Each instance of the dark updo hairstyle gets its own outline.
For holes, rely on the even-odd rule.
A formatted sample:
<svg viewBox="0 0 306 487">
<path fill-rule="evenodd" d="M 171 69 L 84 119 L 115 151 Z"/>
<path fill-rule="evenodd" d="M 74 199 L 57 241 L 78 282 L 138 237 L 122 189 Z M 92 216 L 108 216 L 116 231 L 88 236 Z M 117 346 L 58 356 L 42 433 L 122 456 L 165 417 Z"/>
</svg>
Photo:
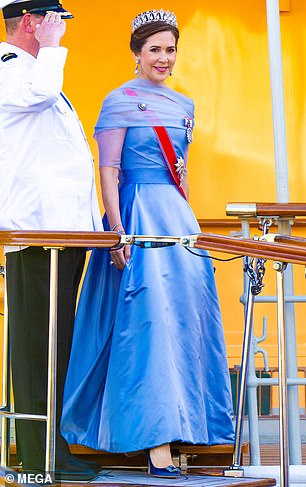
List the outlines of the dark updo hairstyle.
<svg viewBox="0 0 306 487">
<path fill-rule="evenodd" d="M 168 31 L 172 32 L 175 38 L 175 47 L 177 48 L 179 37 L 179 33 L 178 28 L 174 26 L 163 21 L 154 21 L 142 25 L 138 28 L 131 34 L 130 47 L 131 51 L 137 54 L 141 52 L 143 47 L 147 41 L 148 38 L 153 35 L 160 32 Z"/>
</svg>

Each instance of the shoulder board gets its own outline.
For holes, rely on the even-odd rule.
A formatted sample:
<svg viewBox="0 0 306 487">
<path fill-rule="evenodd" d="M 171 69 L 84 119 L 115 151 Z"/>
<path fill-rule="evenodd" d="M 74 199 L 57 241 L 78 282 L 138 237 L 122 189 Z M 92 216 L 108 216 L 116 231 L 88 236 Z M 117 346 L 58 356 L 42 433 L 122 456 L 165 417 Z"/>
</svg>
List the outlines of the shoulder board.
<svg viewBox="0 0 306 487">
<path fill-rule="evenodd" d="M 5 62 L 18 57 L 16 53 L 8 53 L 4 54 L 1 58 L 1 61 L 4 62 Z"/>
</svg>

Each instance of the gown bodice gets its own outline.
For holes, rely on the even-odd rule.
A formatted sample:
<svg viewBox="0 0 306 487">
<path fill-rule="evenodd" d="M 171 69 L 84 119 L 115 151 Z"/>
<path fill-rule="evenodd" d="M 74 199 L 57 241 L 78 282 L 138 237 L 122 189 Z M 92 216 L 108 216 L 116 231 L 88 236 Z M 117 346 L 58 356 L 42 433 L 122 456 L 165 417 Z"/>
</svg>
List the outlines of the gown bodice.
<svg viewBox="0 0 306 487">
<path fill-rule="evenodd" d="M 132 169 L 139 169 L 143 168 L 147 169 L 159 167 L 163 169 L 166 167 L 164 158 L 161 155 L 161 150 L 158 143 L 157 137 L 152 127 L 135 127 L 126 129 L 127 130 L 122 152 L 121 170 Z M 184 158 L 188 144 L 186 136 L 186 130 L 183 128 L 167 128 L 176 152 L 177 156 Z"/>
</svg>

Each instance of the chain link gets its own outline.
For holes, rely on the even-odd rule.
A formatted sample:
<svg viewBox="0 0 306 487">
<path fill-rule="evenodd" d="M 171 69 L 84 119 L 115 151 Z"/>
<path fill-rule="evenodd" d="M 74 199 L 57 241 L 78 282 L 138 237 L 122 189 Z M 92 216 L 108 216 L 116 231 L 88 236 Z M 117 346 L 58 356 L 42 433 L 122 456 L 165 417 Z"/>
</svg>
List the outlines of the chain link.
<svg viewBox="0 0 306 487">
<path fill-rule="evenodd" d="M 265 265 L 266 259 L 260 258 L 257 259 L 246 257 L 245 260 L 244 270 L 247 274 L 251 282 L 251 292 L 253 295 L 257 295 L 261 293 L 264 286 L 263 281 L 265 273 Z M 264 218 L 260 220 L 259 227 L 262 231 L 262 235 L 264 236 L 268 234 L 269 230 L 273 223 L 272 219 Z M 254 266 L 254 262 L 256 262 L 255 268 Z M 256 240 L 256 236 L 254 239 Z"/>
<path fill-rule="evenodd" d="M 251 282 L 251 292 L 254 296 L 260 294 L 264 286 L 263 282 L 263 278 L 265 274 L 265 265 L 266 259 L 257 259 L 255 269 L 254 266 L 254 259 L 252 258 L 246 257 L 245 263 L 244 270 L 247 274 Z"/>
<path fill-rule="evenodd" d="M 267 234 L 269 231 L 269 230 L 273 223 L 273 220 L 270 218 L 263 218 L 261 219 L 260 220 L 258 226 L 259 229 L 262 230 L 262 234 L 263 236 Z"/>
</svg>

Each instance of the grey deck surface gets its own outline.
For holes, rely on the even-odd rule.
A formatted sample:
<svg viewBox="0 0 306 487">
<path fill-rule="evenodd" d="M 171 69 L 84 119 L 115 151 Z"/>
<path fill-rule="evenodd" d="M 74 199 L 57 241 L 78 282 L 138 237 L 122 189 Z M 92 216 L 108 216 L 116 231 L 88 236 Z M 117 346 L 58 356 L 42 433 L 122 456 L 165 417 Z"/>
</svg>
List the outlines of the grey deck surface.
<svg viewBox="0 0 306 487">
<path fill-rule="evenodd" d="M 261 479 L 223 477 L 210 475 L 183 475 L 179 478 L 173 479 L 156 478 L 148 476 L 145 472 L 138 471 L 112 470 L 102 470 L 99 474 L 90 484 L 121 484 L 131 485 L 170 486 L 197 487 L 203 486 L 212 487 L 221 487 L 261 485 Z M 262 485 L 275 485 L 272 481 L 268 484 L 266 479 L 262 481 Z"/>
</svg>

